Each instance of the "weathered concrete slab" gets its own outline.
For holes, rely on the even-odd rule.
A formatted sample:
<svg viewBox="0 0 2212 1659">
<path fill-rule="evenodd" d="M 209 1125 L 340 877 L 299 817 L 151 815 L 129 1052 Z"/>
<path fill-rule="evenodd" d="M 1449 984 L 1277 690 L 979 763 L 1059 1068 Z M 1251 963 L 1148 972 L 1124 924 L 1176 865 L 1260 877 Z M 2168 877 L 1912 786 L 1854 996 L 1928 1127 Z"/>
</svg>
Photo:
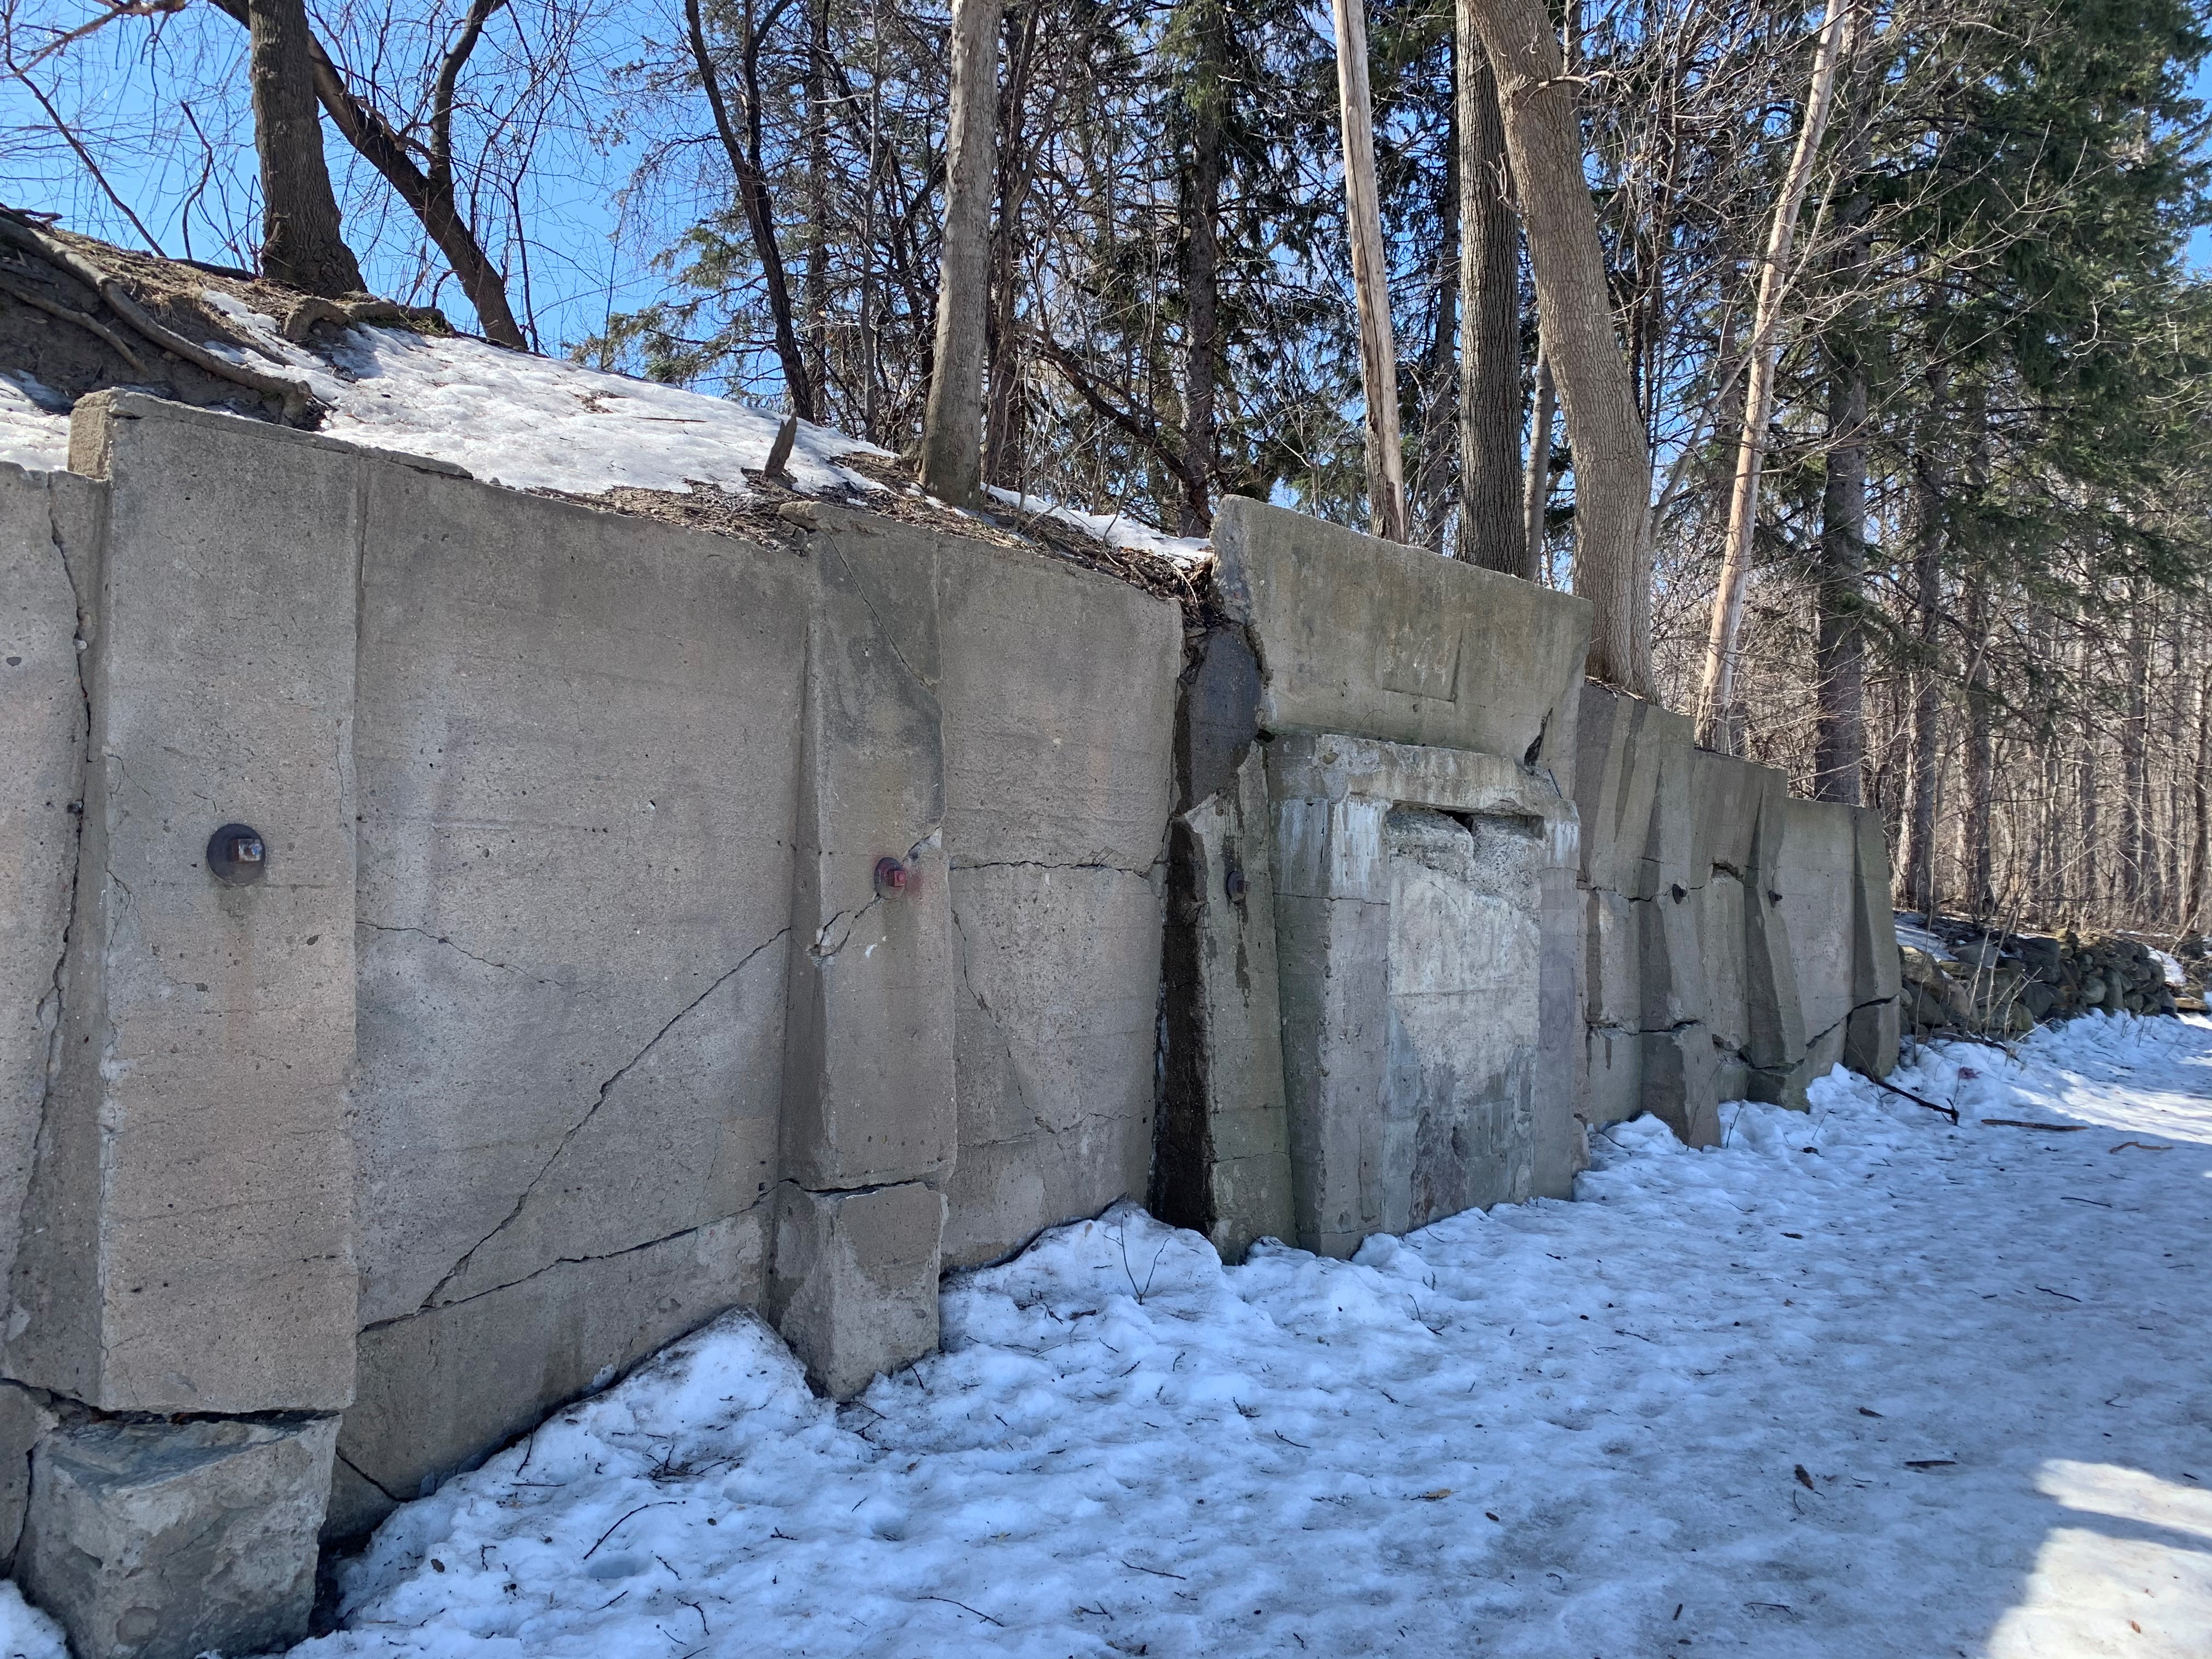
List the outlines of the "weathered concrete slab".
<svg viewBox="0 0 2212 1659">
<path fill-rule="evenodd" d="M 1543 872 L 1573 871 L 1579 858 L 1575 811 L 1546 778 L 1504 757 L 1334 735 L 1279 737 L 1267 749 L 1283 1059 L 1298 1243 L 1324 1254 L 1348 1255 L 1369 1232 L 1405 1230 L 1471 1205 L 1524 1199 L 1534 1190 L 1537 1146 L 1547 1146 L 1547 1179 L 1571 1176 L 1574 1101 L 1565 1091 L 1539 1095 L 1534 1072 L 1549 1030 L 1555 1045 L 1582 1018 L 1572 956 L 1581 945 L 1571 888 Z M 1547 930 L 1541 908 L 1547 895 L 1565 904 L 1568 924 Z M 1566 1121 L 1538 1128 L 1539 1105 Z M 1547 949 L 1570 954 L 1546 972 Z"/>
<path fill-rule="evenodd" d="M 647 1356 L 732 1306 L 763 1302 L 772 1198 L 738 1214 L 611 1255 L 560 1261 L 514 1285 L 368 1328 L 360 1334 L 358 1401 L 343 1416 L 326 1531 L 332 1539 L 356 1536 L 377 1524 L 399 1503 L 419 1497 L 529 1429 L 556 1407 L 611 1381 Z"/>
<path fill-rule="evenodd" d="M 1046 1226 L 1099 1212 L 1121 1196 L 1145 1194 L 1151 1163 L 1163 908 L 1157 878 L 1120 868 L 1011 862 L 952 869 L 951 879 L 957 998 L 954 1058 L 959 1102 L 959 1155 L 945 1187 L 952 1206 L 945 1227 L 948 1267 L 993 1261 L 1018 1249 Z"/>
<path fill-rule="evenodd" d="M 860 1393 L 875 1376 L 933 1351 L 938 1342 L 940 1238 L 945 1206 L 942 1194 L 921 1182 L 913 1182 L 848 1193 L 814 1193 L 788 1182 L 781 1189 L 769 1304 L 779 1326 L 816 1387 L 838 1400 Z"/>
<path fill-rule="evenodd" d="M 78 583 L 95 599 L 105 486 L 65 473 L 33 473 L 0 464 L 0 775 L 9 781 L 0 795 L 0 1285 L 12 1271 L 21 1211 L 29 1182 L 60 1005 L 58 987 L 78 851 L 88 714 L 86 688 L 80 677 Z"/>
<path fill-rule="evenodd" d="M 15 1575 L 33 1603 L 64 1624 L 77 1659 L 191 1659 L 210 1650 L 238 1654 L 283 1650 L 305 1636 L 314 1591 L 317 1540 L 337 1426 L 335 1417 L 306 1417 L 264 1421 L 98 1422 L 49 1435 L 32 1460 L 32 1496 Z"/>
<path fill-rule="evenodd" d="M 809 571 L 789 550 L 697 535 L 380 462 L 364 463 L 368 513 L 357 752 L 361 817 L 359 1127 L 364 1226 L 361 1318 L 370 1325 L 521 1279 L 562 1259 L 605 1255 L 710 1223 L 757 1203 L 776 1181 L 785 969 Z"/>
<path fill-rule="evenodd" d="M 1841 1030 L 1853 1006 L 1853 936 L 1856 916 L 1854 886 L 1857 858 L 1856 826 L 1850 811 L 1826 804 L 1789 799 L 1778 853 L 1766 874 L 1778 896 L 1772 901 L 1786 925 L 1807 1040 Z"/>
<path fill-rule="evenodd" d="M 1264 757 L 1254 748 L 1221 790 L 1213 791 L 1176 820 L 1170 862 L 1170 921 L 1163 992 L 1162 1121 L 1153 1155 L 1152 1208 L 1162 1218 L 1203 1232 L 1228 1261 L 1241 1261 L 1256 1239 L 1296 1237 L 1278 981 L 1269 809 Z"/>
<path fill-rule="evenodd" d="M 1896 942 L 1891 871 L 1885 827 L 1876 808 L 1853 809 L 1855 859 L 1852 894 L 1852 1012 L 1847 1026 L 1844 1062 L 1856 1071 L 1878 1078 L 1886 1076 L 1898 1060 L 1902 1012 L 1901 962 Z"/>
<path fill-rule="evenodd" d="M 939 627 L 946 845 L 957 978 L 954 1071 L 958 1104 L 958 1154 L 947 1182 L 946 1265 L 991 1261 L 1018 1249 L 1041 1230 L 1145 1192 L 1151 1157 L 1163 908 L 1162 838 L 1171 793 L 1176 684 L 1182 643 L 1180 607 L 1080 568 L 947 538 L 931 540 Z"/>
<path fill-rule="evenodd" d="M 1229 615 L 1247 629 L 1257 657 L 1259 725 L 1272 732 L 1345 732 L 1537 762 L 1574 754 L 1565 704 L 1578 696 L 1591 614 L 1587 602 L 1468 564 L 1391 544 L 1242 497 L 1222 501 L 1213 526 L 1217 592 Z"/>
<path fill-rule="evenodd" d="M 102 394 L 78 404 L 72 448 L 105 462 L 109 509 L 96 635 L 86 656 L 93 750 L 73 927 L 64 973 L 59 1064 L 40 1135 L 6 1357 L 12 1376 L 106 1409 L 193 1413 L 339 1408 L 352 1394 L 353 1165 L 344 1094 L 354 1053 L 353 984 L 355 588 L 361 524 L 356 456 L 319 440 L 127 394 Z M 222 887 L 202 863 L 209 836 L 228 820 L 254 825 L 270 848 L 265 881 Z"/>
</svg>

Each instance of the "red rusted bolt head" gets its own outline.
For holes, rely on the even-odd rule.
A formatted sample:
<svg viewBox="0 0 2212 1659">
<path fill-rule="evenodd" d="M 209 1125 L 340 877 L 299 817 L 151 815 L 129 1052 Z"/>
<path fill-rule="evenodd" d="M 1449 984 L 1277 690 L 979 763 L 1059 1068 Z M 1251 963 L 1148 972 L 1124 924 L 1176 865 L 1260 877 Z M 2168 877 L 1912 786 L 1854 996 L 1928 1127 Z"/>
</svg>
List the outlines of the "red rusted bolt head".
<svg viewBox="0 0 2212 1659">
<path fill-rule="evenodd" d="M 910 873 L 902 860 L 886 855 L 878 860 L 875 869 L 875 885 L 879 894 L 896 896 L 903 893 L 908 886 Z"/>
</svg>

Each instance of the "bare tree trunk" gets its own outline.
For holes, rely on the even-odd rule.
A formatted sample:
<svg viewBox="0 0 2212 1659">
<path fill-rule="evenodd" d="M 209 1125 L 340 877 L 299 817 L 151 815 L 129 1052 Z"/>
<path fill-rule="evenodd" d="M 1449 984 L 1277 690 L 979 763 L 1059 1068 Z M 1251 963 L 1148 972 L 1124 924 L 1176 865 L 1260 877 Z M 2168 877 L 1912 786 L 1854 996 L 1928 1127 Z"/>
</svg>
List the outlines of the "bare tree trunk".
<svg viewBox="0 0 2212 1659">
<path fill-rule="evenodd" d="M 2212 912 L 2212 891 L 2208 891 L 2208 882 L 2212 882 L 2212 669 L 2208 669 L 2197 680 L 2195 690 L 2195 720 L 2197 734 L 2194 763 L 2190 778 L 2191 832 L 2187 868 L 2185 915 L 2180 925 L 2186 931 L 2202 931 Z"/>
<path fill-rule="evenodd" d="M 1848 0 L 1827 0 L 1801 128 L 1774 213 L 1759 276 L 1745 404 L 1718 593 L 1716 598 L 1698 711 L 1699 742 L 1741 753 L 1742 716 L 1736 693 L 1742 611 L 1757 520 L 1760 479 L 1781 343 L 1782 313 L 1797 220 L 1825 130 L 1840 53 L 1847 29 Z"/>
<path fill-rule="evenodd" d="M 1978 920 L 1987 917 L 1995 908 L 1992 848 L 1992 748 L 1986 573 L 1978 569 L 1969 571 L 1964 625 L 1970 659 L 1966 686 L 1965 809 L 1959 822 L 1959 858 L 1966 888 L 1965 902 L 1970 914 Z"/>
<path fill-rule="evenodd" d="M 1818 632 L 1815 650 L 1818 715 L 1814 783 L 1815 799 L 1851 805 L 1860 804 L 1865 743 L 1864 697 L 1866 651 L 1863 619 L 1867 482 L 1867 381 L 1855 343 L 1829 349 L 1829 437 L 1819 554 Z"/>
<path fill-rule="evenodd" d="M 1475 0 L 1458 0 L 1455 38 L 1462 307 L 1464 314 L 1459 402 L 1462 514 L 1457 556 L 1477 565 L 1531 580 L 1535 577 L 1534 550 L 1525 532 L 1520 447 L 1522 406 L 1520 386 L 1518 218 L 1509 199 L 1508 163 L 1496 81 L 1484 52 L 1474 15 Z"/>
<path fill-rule="evenodd" d="M 453 91 L 490 16 L 505 0 L 475 0 L 462 30 L 441 65 L 439 84 L 443 94 L 434 106 L 430 143 L 432 167 L 428 173 L 418 167 L 407 143 L 382 114 L 354 95 L 324 48 L 310 36 L 311 68 L 316 96 L 342 136 L 379 173 L 417 219 L 454 272 L 486 337 L 502 346 L 527 350 L 530 345 L 509 305 L 504 275 L 493 264 L 459 210 L 450 154 Z M 246 0 L 213 0 L 217 7 L 242 26 L 251 27 Z"/>
<path fill-rule="evenodd" d="M 1913 574 L 1920 659 L 1913 672 L 1910 743 L 1911 774 L 1905 829 L 1905 888 L 1915 908 L 1929 915 L 1935 908 L 1935 849 L 1942 703 L 1939 676 L 1942 556 L 1945 517 L 1942 465 L 1934 447 L 1942 429 L 1948 400 L 1948 374 L 1940 367 L 1929 371 L 1929 402 L 1913 465 L 1917 548 Z"/>
<path fill-rule="evenodd" d="M 1589 672 L 1642 696 L 1652 691 L 1650 609 L 1651 564 L 1650 446 L 1616 331 L 1571 83 L 1566 78 L 1559 41 L 1540 0 L 1474 0 L 1475 21 L 1497 82 L 1508 153 L 1535 282 L 1543 347 L 1558 384 L 1574 458 L 1577 555 L 1574 587 L 1595 606 Z"/>
<path fill-rule="evenodd" d="M 988 299 L 990 216 L 997 94 L 997 45 L 1002 12 L 1001 0 L 953 0 L 951 46 L 951 101 L 945 179 L 945 210 L 937 307 L 937 325 L 926 416 L 920 480 L 926 489 L 948 502 L 966 505 L 980 496 L 984 361 Z"/>
<path fill-rule="evenodd" d="M 1020 289 L 1017 274 L 1021 243 L 1021 223 L 1032 174 L 1024 125 L 1028 90 L 1042 7 L 1035 3 L 1018 4 L 1004 19 L 1006 76 L 995 143 L 998 206 L 992 241 L 990 320 L 987 334 L 988 386 L 982 468 L 985 480 L 1002 487 L 1018 486 L 1022 412 L 1022 351 L 1017 318 Z"/>
<path fill-rule="evenodd" d="M 359 264 L 345 241 L 325 157 L 313 72 L 312 36 L 303 0 L 246 0 L 255 138 L 264 200 L 263 267 L 271 279 L 330 299 L 366 290 Z"/>
<path fill-rule="evenodd" d="M 1540 352 L 1535 364 L 1534 395 L 1522 507 L 1522 515 L 1527 560 L 1531 580 L 1546 581 L 1547 520 L 1552 489 L 1552 453 L 1556 410 L 1556 391 L 1548 358 Z"/>
<path fill-rule="evenodd" d="M 1374 153 L 1364 0 L 1333 0 L 1351 255 L 1361 346 L 1370 513 L 1374 533 L 1385 539 L 1404 543 L 1412 533 L 1407 520 L 1395 344 Z"/>
<path fill-rule="evenodd" d="M 796 325 L 763 157 L 763 115 L 759 63 L 763 40 L 748 4 L 742 17 L 738 88 L 742 101 L 743 131 L 732 120 L 718 68 L 705 33 L 700 0 L 684 0 L 689 43 L 722 148 L 734 175 L 738 197 L 761 265 L 780 366 L 794 414 L 809 421 L 818 418 L 813 388 Z"/>
<path fill-rule="evenodd" d="M 2117 829 L 2119 845 L 2120 906 L 2126 919 L 2139 924 L 2143 921 L 2148 848 L 2147 816 L 2148 790 L 2145 739 L 2148 714 L 2146 690 L 2149 654 L 2144 615 L 2149 599 L 2139 584 L 2130 592 L 2127 703 L 2120 732 L 2123 780 Z"/>
<path fill-rule="evenodd" d="M 1219 216 L 1222 180 L 1222 0 L 1194 0 L 1200 9 L 1194 28 L 1194 54 L 1189 102 L 1192 126 L 1192 159 L 1184 178 L 1183 286 L 1187 328 L 1184 413 L 1184 499 L 1179 519 L 1179 533 L 1197 537 L 1211 531 L 1211 483 L 1218 468 L 1217 400 L 1222 356 L 1218 323 Z"/>
</svg>

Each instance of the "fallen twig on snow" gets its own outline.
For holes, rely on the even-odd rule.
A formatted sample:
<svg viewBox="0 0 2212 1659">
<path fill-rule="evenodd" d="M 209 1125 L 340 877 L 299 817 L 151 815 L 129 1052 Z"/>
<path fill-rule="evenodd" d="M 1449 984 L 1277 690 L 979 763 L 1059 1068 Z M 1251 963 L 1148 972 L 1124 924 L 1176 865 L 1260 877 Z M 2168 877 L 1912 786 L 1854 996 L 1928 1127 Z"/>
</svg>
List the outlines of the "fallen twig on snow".
<svg viewBox="0 0 2212 1659">
<path fill-rule="evenodd" d="M 2055 1124 L 2029 1121 L 1984 1117 L 1979 1121 L 1984 1125 L 2013 1127 L 2052 1133 L 2071 1133 L 2084 1132 L 2092 1126 L 2074 1124 Z"/>
<path fill-rule="evenodd" d="M 2107 1153 L 2115 1153 L 2120 1151 L 2133 1148 L 2158 1153 L 2173 1149 L 2170 1145 L 2154 1145 L 2129 1139 L 2110 1148 Z"/>
<path fill-rule="evenodd" d="M 1955 1125 L 1960 1122 L 1960 1115 L 1955 1107 L 1938 1103 L 1877 1078 L 1870 1079 L 1877 1086 L 1936 1112 L 1944 1115 Z"/>
</svg>

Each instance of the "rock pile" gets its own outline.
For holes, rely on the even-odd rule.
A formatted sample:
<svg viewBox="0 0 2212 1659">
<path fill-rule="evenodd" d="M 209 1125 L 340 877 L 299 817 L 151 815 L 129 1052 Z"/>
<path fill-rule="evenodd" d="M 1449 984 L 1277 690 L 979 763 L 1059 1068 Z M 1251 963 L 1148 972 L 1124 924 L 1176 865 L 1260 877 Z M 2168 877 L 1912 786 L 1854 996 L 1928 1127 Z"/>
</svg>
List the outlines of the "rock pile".
<svg viewBox="0 0 2212 1659">
<path fill-rule="evenodd" d="M 2169 986 L 2166 957 L 2139 940 L 2113 933 L 2081 937 L 2070 929 L 2058 937 L 1967 930 L 1948 941 L 1943 952 L 1911 944 L 1900 944 L 1905 1023 L 1917 1035 L 1948 1030 L 1988 1037 L 2024 1033 L 2036 1026 L 2093 1011 L 2170 1015 L 2180 1011 L 2177 994 L 2199 1012 L 2204 1006 L 2194 986 Z M 2208 963 L 2203 941 L 2191 941 L 2199 963 Z"/>
</svg>

